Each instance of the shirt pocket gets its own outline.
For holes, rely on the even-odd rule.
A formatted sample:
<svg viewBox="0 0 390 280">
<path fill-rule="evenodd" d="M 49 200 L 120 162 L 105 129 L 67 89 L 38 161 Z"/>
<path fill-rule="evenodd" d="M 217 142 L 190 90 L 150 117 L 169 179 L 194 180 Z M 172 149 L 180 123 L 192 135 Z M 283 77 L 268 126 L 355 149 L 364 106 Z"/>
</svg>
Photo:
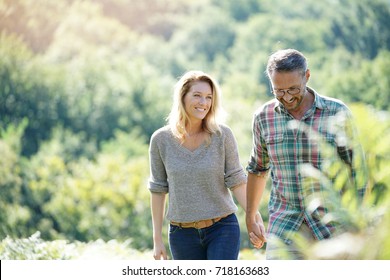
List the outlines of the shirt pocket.
<svg viewBox="0 0 390 280">
<path fill-rule="evenodd" d="M 281 142 L 283 142 L 283 134 L 270 134 L 272 135 L 268 135 L 265 137 L 265 141 L 267 145 L 272 145 L 277 144 Z"/>
<path fill-rule="evenodd" d="M 283 148 L 283 143 L 285 139 L 283 138 L 285 138 L 283 133 L 278 133 L 280 134 L 272 134 L 268 135 L 265 137 L 265 141 L 268 151 L 269 158 L 271 163 L 275 166 L 276 166 L 284 162 L 285 162 L 286 158 L 284 154 L 285 152 Z"/>
</svg>

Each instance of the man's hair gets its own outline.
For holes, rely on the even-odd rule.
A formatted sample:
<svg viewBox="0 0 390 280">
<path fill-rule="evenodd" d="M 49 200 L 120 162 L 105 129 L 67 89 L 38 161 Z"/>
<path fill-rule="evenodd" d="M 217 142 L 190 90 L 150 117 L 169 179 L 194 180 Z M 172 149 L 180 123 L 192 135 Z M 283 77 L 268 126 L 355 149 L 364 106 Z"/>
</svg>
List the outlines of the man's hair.
<svg viewBox="0 0 390 280">
<path fill-rule="evenodd" d="M 267 65 L 267 72 L 268 78 L 275 72 L 286 72 L 301 71 L 302 75 L 304 75 L 307 69 L 307 61 L 304 55 L 300 52 L 294 49 L 286 49 L 282 50 L 279 50 L 272 54 L 269 58 Z"/>
</svg>

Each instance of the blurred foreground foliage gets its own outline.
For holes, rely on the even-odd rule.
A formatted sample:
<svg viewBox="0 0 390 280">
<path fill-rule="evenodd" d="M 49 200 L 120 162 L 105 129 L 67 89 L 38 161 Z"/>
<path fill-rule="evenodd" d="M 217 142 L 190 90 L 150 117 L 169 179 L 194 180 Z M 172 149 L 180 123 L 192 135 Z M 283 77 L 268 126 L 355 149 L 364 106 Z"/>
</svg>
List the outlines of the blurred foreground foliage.
<svg viewBox="0 0 390 280">
<path fill-rule="evenodd" d="M 336 156 L 330 156 L 323 163 L 325 167 L 323 172 L 316 171 L 308 166 L 303 167 L 302 173 L 305 177 L 304 182 L 308 182 L 307 186 L 314 182 L 321 181 L 326 187 L 320 192 L 308 190 L 306 197 L 306 208 L 313 214 L 318 207 L 322 208 L 325 202 L 327 212 L 318 217 L 325 223 L 331 223 L 338 228 L 334 238 L 315 242 L 311 244 L 306 242 L 305 238 L 297 234 L 293 238 L 304 253 L 307 259 L 390 259 L 390 243 L 388 239 L 390 232 L 390 155 L 390 115 L 384 112 L 379 113 L 366 106 L 356 104 L 352 107 L 360 133 L 360 142 L 354 145 L 361 145 L 365 151 L 365 158 L 354 155 L 357 168 L 355 180 L 350 180 L 348 174 L 349 167 Z M 368 178 L 365 195 L 362 197 L 359 187 L 363 186 Z M 320 148 L 325 152 L 334 150 L 326 144 Z M 289 259 L 288 253 L 282 247 L 281 252 Z M 361 164 L 364 160 L 367 165 L 367 172 Z M 337 125 L 337 121 L 333 125 Z"/>
<path fill-rule="evenodd" d="M 361 200 L 347 192 L 342 195 L 340 199 L 336 202 L 330 214 L 335 219 L 341 220 L 346 231 L 335 238 L 317 243 L 308 250 L 308 259 L 390 259 L 390 242 L 388 238 L 390 235 L 390 140 L 390 115 L 386 112 L 377 112 L 371 108 L 368 108 L 362 105 L 356 105 L 352 107 L 358 125 L 358 129 L 361 133 L 360 138 L 361 143 L 365 151 L 365 157 L 368 168 L 368 188 L 365 197 Z M 337 185 L 333 188 L 333 192 L 337 192 Z"/>
</svg>

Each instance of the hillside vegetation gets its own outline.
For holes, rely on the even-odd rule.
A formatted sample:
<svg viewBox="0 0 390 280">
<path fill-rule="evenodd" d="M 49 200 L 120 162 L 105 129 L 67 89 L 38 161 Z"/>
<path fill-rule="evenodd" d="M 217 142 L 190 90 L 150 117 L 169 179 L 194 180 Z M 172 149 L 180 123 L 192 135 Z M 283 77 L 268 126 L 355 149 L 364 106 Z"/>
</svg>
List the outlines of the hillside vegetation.
<svg viewBox="0 0 390 280">
<path fill-rule="evenodd" d="M 36 258 L 61 259 L 76 258 L 86 246 L 113 246 L 119 257 L 131 254 L 137 257 L 152 250 L 152 229 L 147 180 L 149 175 L 148 146 L 151 134 L 164 124 L 171 105 L 174 83 L 186 70 L 197 69 L 210 73 L 220 82 L 223 92 L 223 103 L 228 114 L 227 123 L 232 129 L 238 142 L 241 162 L 245 166 L 251 150 L 251 123 L 254 110 L 272 97 L 264 71 L 268 55 L 280 48 L 295 48 L 303 52 L 308 58 L 312 76 L 309 85 L 321 94 L 339 98 L 352 108 L 369 168 L 369 190 L 363 204 L 359 205 L 348 197 L 341 199 L 335 207 L 336 214 L 348 223 L 348 235 L 342 236 L 342 244 L 363 244 L 358 248 L 346 247 L 343 252 L 324 253 L 320 243 L 317 248 L 307 248 L 310 258 L 390 259 L 390 208 L 390 118 L 390 2 L 386 0 L 305 0 L 299 1 L 245 0 L 57 0 L 0 0 L 0 241 L 0 259 Z M 242 209 L 239 213 L 242 235 L 241 249 L 243 258 L 262 258 L 261 253 L 250 250 Z M 259 209 L 267 221 L 266 199 Z M 40 244 L 46 248 L 41 255 L 32 244 Z"/>
</svg>

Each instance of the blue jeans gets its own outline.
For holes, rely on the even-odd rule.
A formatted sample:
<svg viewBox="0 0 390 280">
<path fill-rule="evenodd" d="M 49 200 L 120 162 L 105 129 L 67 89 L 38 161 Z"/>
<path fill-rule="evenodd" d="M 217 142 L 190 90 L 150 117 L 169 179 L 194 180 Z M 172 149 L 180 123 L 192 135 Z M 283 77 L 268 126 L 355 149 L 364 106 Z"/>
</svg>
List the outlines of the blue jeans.
<svg viewBox="0 0 390 280">
<path fill-rule="evenodd" d="M 235 214 L 231 214 L 209 227 L 203 229 L 187 228 L 183 228 L 173 225 L 169 225 L 169 244 L 173 259 L 178 260 L 235 260 L 238 258 L 240 243 L 240 230 L 237 218 Z"/>
</svg>

